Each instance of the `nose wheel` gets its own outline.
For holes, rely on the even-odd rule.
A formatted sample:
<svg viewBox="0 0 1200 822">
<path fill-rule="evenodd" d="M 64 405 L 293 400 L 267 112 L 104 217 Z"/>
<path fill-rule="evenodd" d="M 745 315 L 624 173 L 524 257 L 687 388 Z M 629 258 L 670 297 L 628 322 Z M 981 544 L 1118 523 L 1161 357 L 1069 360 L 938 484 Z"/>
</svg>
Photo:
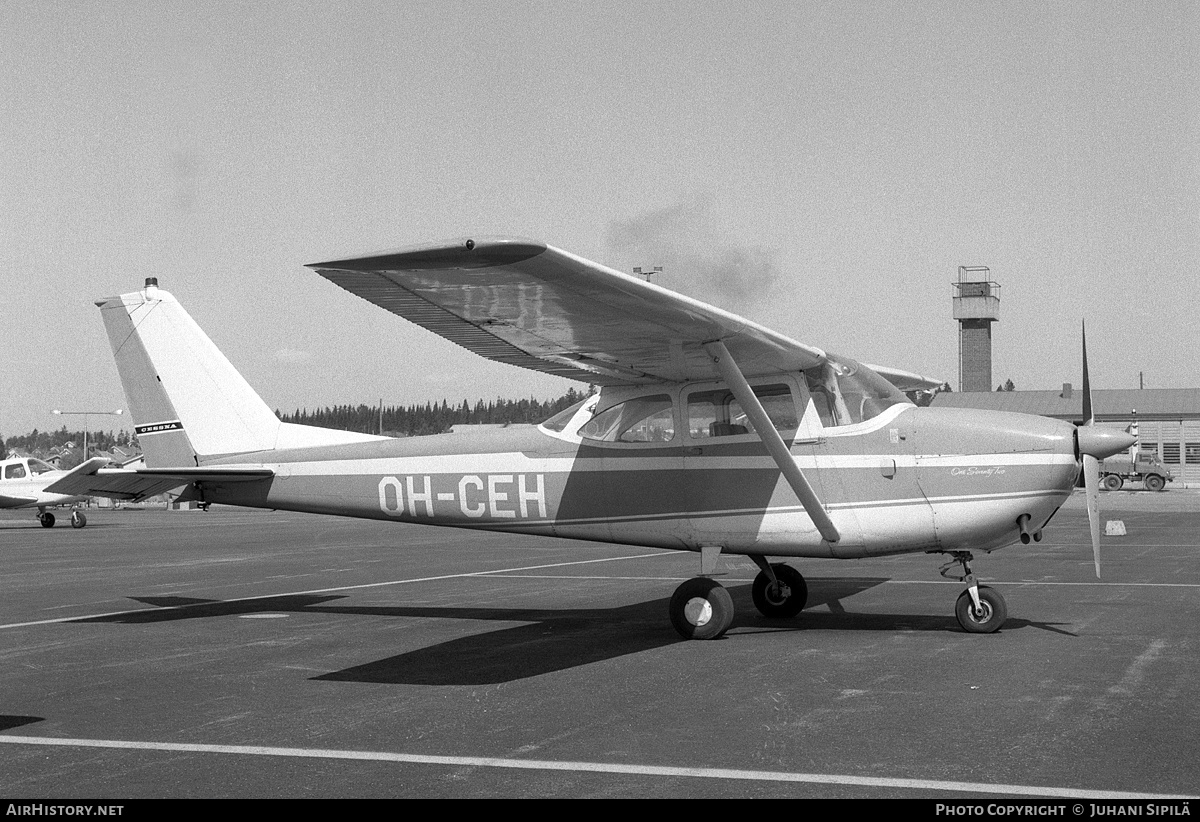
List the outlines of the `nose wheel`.
<svg viewBox="0 0 1200 822">
<path fill-rule="evenodd" d="M 968 564 L 974 558 L 970 552 L 950 552 L 953 559 L 939 570 L 941 575 L 947 578 L 955 578 L 965 583 L 967 587 L 958 597 L 955 607 L 956 618 L 963 629 L 970 633 L 993 633 L 1000 629 L 1007 618 L 1007 608 L 1005 600 L 1001 594 L 988 586 L 980 586 Z M 962 566 L 963 576 L 952 576 L 951 569 L 956 563 Z"/>
<path fill-rule="evenodd" d="M 957 620 L 964 630 L 971 633 L 993 633 L 1001 627 L 1007 618 L 1007 609 L 1005 601 L 999 593 L 987 586 L 979 586 L 977 592 L 979 603 L 978 607 L 974 604 L 970 591 L 963 591 L 958 598 L 955 608 Z"/>
</svg>

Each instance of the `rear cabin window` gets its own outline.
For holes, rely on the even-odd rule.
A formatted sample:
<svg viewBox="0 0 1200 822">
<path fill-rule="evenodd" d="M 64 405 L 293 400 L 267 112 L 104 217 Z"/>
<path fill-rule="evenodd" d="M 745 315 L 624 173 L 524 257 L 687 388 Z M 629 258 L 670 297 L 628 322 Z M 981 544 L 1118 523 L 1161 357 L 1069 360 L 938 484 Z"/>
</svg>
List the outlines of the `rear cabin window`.
<svg viewBox="0 0 1200 822">
<path fill-rule="evenodd" d="M 688 394 L 687 405 L 688 432 L 693 439 L 701 439 L 754 433 L 753 425 L 732 393 L 726 387 L 712 390 Z M 752 387 L 754 392 L 775 428 L 781 432 L 793 433 L 799 427 L 795 403 L 790 389 L 785 383 Z"/>
<path fill-rule="evenodd" d="M 606 409 L 595 416 L 578 431 L 583 439 L 605 442 L 646 443 L 664 443 L 675 439 L 675 424 L 671 396 L 664 394 L 635 398 Z"/>
</svg>

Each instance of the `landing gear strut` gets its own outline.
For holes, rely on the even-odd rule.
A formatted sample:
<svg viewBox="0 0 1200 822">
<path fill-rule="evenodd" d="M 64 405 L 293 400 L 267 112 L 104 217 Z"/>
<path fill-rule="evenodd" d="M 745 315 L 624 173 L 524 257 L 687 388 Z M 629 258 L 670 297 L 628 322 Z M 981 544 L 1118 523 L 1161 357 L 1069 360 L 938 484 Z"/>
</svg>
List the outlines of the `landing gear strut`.
<svg viewBox="0 0 1200 822">
<path fill-rule="evenodd" d="M 968 551 L 949 552 L 953 559 L 940 569 L 941 576 L 958 579 L 966 584 L 967 588 L 958 597 L 955 608 L 955 613 L 959 623 L 964 630 L 971 633 L 992 633 L 998 630 L 1007 619 L 1007 606 L 1001 594 L 987 586 L 980 586 L 969 565 L 974 556 Z M 952 576 L 950 570 L 956 563 L 962 566 L 963 576 Z"/>
<path fill-rule="evenodd" d="M 87 522 L 86 517 L 82 511 L 75 509 L 71 515 L 71 524 L 74 529 L 83 528 Z"/>
</svg>

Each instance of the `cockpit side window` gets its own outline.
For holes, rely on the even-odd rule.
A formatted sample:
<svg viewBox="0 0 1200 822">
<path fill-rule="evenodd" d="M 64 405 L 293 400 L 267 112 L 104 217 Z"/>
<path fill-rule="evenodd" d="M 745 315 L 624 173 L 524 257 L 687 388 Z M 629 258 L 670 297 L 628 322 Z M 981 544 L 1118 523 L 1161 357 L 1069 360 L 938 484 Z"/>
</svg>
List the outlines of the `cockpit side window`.
<svg viewBox="0 0 1200 822">
<path fill-rule="evenodd" d="M 52 466 L 40 460 L 30 459 L 28 462 L 30 472 L 34 475 L 38 475 L 56 470 Z"/>
<path fill-rule="evenodd" d="M 734 396 L 726 387 L 712 390 L 693 392 L 688 395 L 687 406 L 688 430 L 692 438 L 699 439 L 754 433 L 754 427 Z M 796 407 L 791 391 L 785 383 L 760 386 L 754 386 L 753 390 L 776 429 L 783 433 L 794 433 L 798 426 Z"/>
<path fill-rule="evenodd" d="M 604 442 L 646 443 L 667 443 L 675 438 L 675 424 L 671 397 L 665 394 L 634 398 L 611 407 L 597 414 L 578 431 L 583 439 Z"/>
<path fill-rule="evenodd" d="M 27 474 L 25 466 L 21 463 L 16 463 L 5 466 L 4 475 L 4 479 L 18 479 L 25 478 Z"/>
</svg>

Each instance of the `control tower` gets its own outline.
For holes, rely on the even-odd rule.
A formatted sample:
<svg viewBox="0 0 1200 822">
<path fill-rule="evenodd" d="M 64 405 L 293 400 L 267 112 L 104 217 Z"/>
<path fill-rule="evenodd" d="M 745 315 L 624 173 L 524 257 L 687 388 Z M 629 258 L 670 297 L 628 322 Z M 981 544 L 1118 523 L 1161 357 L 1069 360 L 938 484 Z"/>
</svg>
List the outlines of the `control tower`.
<svg viewBox="0 0 1200 822">
<path fill-rule="evenodd" d="M 991 280 L 989 268 L 978 266 L 960 266 L 958 270 L 958 282 L 953 284 L 953 318 L 960 323 L 959 348 L 959 390 L 965 392 L 992 391 L 991 344 L 991 324 L 998 320 L 999 298 L 999 284 Z"/>
</svg>

